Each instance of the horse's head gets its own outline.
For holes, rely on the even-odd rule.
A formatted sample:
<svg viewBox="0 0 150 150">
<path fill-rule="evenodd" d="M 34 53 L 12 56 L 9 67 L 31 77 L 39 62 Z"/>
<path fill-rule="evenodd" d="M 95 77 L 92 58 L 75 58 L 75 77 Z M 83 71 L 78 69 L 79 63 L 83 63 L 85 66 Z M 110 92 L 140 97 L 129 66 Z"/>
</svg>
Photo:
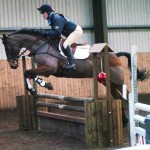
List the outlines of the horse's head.
<svg viewBox="0 0 150 150">
<path fill-rule="evenodd" d="M 60 38 L 56 39 L 52 39 L 45 37 L 44 37 L 36 31 L 41 31 L 37 29 L 21 29 L 7 36 L 5 35 L 4 34 L 2 39 L 3 41 L 3 45 L 4 43 L 7 59 L 9 64 L 12 69 L 17 69 L 18 65 L 18 56 L 22 47 L 23 47 L 27 48 L 30 52 L 32 54 L 36 54 L 34 53 L 40 52 L 47 53 L 48 49 L 50 49 L 51 45 L 53 45 L 57 48 L 60 40 Z M 52 43 L 53 41 L 53 44 Z"/>
<path fill-rule="evenodd" d="M 18 67 L 18 60 L 17 55 L 19 54 L 21 47 L 18 43 L 15 42 L 11 36 L 9 36 L 3 35 L 3 36 L 2 40 L 4 45 L 7 58 L 7 60 L 10 66 L 10 68 L 15 69 L 19 68 Z"/>
</svg>

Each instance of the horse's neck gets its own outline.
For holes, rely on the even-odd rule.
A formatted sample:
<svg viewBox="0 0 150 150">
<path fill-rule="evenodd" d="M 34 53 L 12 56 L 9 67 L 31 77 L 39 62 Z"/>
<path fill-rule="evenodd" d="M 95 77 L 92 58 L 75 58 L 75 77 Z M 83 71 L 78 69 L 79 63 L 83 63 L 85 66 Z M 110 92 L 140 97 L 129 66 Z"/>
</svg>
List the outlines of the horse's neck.
<svg viewBox="0 0 150 150">
<path fill-rule="evenodd" d="M 42 37 L 36 36 L 38 37 L 26 34 L 17 34 L 13 36 L 12 39 L 13 39 L 21 45 L 22 47 L 29 48 L 29 49 L 31 52 L 38 48 L 39 47 L 46 42 L 42 39 L 40 38 Z"/>
<path fill-rule="evenodd" d="M 28 46 L 32 44 L 30 43 L 33 43 L 37 38 L 33 36 L 25 34 L 15 34 L 17 35 L 13 35 L 12 38 L 13 39 L 17 42 L 20 43 L 21 46 Z"/>
<path fill-rule="evenodd" d="M 31 54 L 42 53 L 47 53 L 57 56 L 61 57 L 58 49 L 59 39 L 57 39 L 54 41 L 50 39 L 38 36 L 34 36 L 25 34 L 17 34 L 14 36 L 14 40 L 15 40 L 23 47 L 27 48 L 30 52 Z"/>
<path fill-rule="evenodd" d="M 39 45 L 37 46 L 44 44 L 45 43 L 49 43 L 47 44 L 54 45 L 57 49 L 59 44 L 59 39 L 55 39 L 55 40 L 44 37 L 32 35 L 24 34 L 19 34 L 17 35 L 16 33 L 15 38 L 18 42 L 22 43 L 22 45 L 29 46 L 33 43 L 34 43 L 33 46 L 35 45 Z"/>
</svg>

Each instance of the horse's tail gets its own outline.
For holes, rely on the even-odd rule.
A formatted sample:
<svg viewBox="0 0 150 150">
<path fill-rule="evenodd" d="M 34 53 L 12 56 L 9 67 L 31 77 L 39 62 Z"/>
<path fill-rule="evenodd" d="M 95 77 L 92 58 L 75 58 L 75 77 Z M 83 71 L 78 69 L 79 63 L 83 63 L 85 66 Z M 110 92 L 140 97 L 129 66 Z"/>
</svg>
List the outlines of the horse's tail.
<svg viewBox="0 0 150 150">
<path fill-rule="evenodd" d="M 115 54 L 119 57 L 123 56 L 127 57 L 128 61 L 128 67 L 130 70 L 131 72 L 131 54 L 127 52 L 119 52 Z"/>
<path fill-rule="evenodd" d="M 149 78 L 150 74 L 150 70 L 147 71 L 145 68 L 140 70 L 137 68 L 137 80 L 142 81 L 148 78 Z M 115 54 L 119 57 L 123 56 L 127 57 L 128 61 L 128 67 L 131 72 L 131 54 L 127 52 L 119 52 Z"/>
</svg>

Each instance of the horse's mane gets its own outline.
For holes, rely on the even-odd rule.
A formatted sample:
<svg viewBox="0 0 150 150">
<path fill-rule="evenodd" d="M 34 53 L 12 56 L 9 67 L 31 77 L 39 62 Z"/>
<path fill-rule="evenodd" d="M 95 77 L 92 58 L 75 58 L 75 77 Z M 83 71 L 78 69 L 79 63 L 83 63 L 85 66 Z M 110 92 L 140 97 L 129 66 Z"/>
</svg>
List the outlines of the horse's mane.
<svg viewBox="0 0 150 150">
<path fill-rule="evenodd" d="M 18 30 L 17 30 L 14 32 L 8 35 L 9 36 L 15 35 L 18 34 L 27 34 L 38 35 L 36 34 L 41 35 L 40 32 L 36 32 L 39 30 L 39 31 L 44 29 L 29 28 L 23 28 Z"/>
<path fill-rule="evenodd" d="M 39 28 L 41 29 L 33 28 L 24 28 L 17 30 L 14 32 L 8 35 L 9 36 L 10 36 L 18 34 L 27 34 L 32 35 L 37 37 L 38 36 L 44 37 L 42 38 L 46 40 L 47 38 L 47 36 L 44 36 L 40 33 L 43 33 L 40 31 L 44 30 L 48 30 L 47 29 L 43 29 Z M 55 37 L 57 38 L 49 38 L 53 41 L 57 41 L 56 42 L 60 40 L 60 37 Z"/>
<path fill-rule="evenodd" d="M 52 42 L 55 46 L 55 47 L 59 47 L 58 46 L 60 40 L 60 37 L 54 38 L 49 38 L 51 37 L 48 38 L 47 36 L 43 36 L 41 33 L 41 30 L 46 30 L 48 29 L 43 29 L 29 28 L 24 28 L 20 29 L 8 35 L 9 36 L 20 34 L 26 34 L 37 37 L 37 39 L 41 39 L 45 41 L 47 43 L 48 41 L 51 45 Z"/>
</svg>

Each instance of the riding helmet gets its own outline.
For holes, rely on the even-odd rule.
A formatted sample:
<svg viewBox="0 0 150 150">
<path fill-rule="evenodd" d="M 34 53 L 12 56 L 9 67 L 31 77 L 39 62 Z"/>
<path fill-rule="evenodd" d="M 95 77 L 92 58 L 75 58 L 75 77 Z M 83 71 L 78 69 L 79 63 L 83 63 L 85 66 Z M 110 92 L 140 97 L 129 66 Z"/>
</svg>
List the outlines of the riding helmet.
<svg viewBox="0 0 150 150">
<path fill-rule="evenodd" d="M 54 11 L 51 6 L 47 4 L 42 4 L 44 5 L 41 5 L 38 9 L 42 15 L 44 12 L 50 13 L 48 12 L 53 12 Z"/>
</svg>

